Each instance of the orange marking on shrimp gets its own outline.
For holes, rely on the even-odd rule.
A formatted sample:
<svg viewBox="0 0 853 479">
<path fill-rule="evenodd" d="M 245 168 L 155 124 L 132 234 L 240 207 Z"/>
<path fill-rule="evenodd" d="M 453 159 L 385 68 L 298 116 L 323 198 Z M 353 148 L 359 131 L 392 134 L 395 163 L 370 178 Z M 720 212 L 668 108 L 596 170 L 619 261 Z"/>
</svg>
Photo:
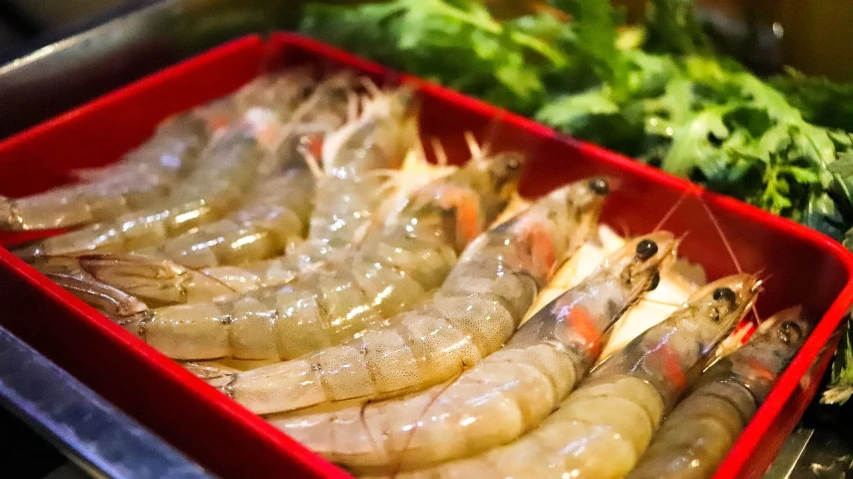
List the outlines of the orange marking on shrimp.
<svg viewBox="0 0 853 479">
<path fill-rule="evenodd" d="M 676 357 L 677 353 L 673 352 L 667 345 L 664 345 L 657 350 L 658 354 L 656 355 L 660 360 L 664 376 L 668 382 L 676 385 L 682 391 L 687 387 L 687 379 L 684 371 L 683 370 Z"/>
<path fill-rule="evenodd" d="M 458 234 L 464 239 L 466 245 L 469 243 L 481 233 L 480 214 L 478 197 L 468 190 L 456 188 L 448 185 L 439 189 L 438 194 L 437 203 L 442 207 L 448 209 L 454 209 L 456 212 L 456 226 Z"/>
<path fill-rule="evenodd" d="M 599 355 L 601 348 L 601 333 L 597 327 L 595 322 L 585 307 L 579 305 L 570 309 L 567 314 L 566 319 L 567 324 L 573 332 L 580 336 L 584 341 L 583 346 L 589 356 L 596 357 Z"/>
<path fill-rule="evenodd" d="M 524 230 L 522 234 L 524 241 L 519 242 L 519 246 L 528 245 L 530 253 L 532 265 L 536 267 L 536 270 L 546 274 L 550 273 L 556 265 L 556 261 L 557 255 L 549 229 L 541 223 L 537 222 L 532 222 L 521 225 Z"/>
<path fill-rule="evenodd" d="M 744 360 L 744 365 L 750 373 L 753 378 L 760 378 L 767 383 L 773 383 L 777 376 L 760 360 L 753 357 Z"/>
<path fill-rule="evenodd" d="M 205 123 L 208 131 L 213 132 L 217 131 L 226 127 L 231 123 L 228 116 L 224 114 L 214 114 L 205 119 Z"/>
</svg>

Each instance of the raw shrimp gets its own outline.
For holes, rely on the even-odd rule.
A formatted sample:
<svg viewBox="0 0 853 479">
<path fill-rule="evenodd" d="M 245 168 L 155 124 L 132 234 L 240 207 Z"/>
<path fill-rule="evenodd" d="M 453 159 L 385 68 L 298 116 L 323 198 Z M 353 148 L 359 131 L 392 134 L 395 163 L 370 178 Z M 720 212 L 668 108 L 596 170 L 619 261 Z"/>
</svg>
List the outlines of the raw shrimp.
<svg viewBox="0 0 853 479">
<path fill-rule="evenodd" d="M 660 232 L 634 239 L 611 255 L 580 284 L 550 302 L 519 329 L 502 349 L 490 355 L 451 383 L 437 386 L 416 396 L 325 413 L 301 415 L 283 414 L 267 417 L 272 423 L 314 451 L 353 470 L 394 472 L 398 469 L 419 468 L 463 456 L 472 455 L 509 442 L 534 427 L 553 411 L 593 364 L 601 348 L 603 333 L 643 294 L 657 285 L 660 269 L 673 261 L 677 242 L 670 233 Z"/>
<path fill-rule="evenodd" d="M 368 328 L 343 345 L 328 347 L 298 359 L 237 374 L 222 389 L 253 412 L 266 413 L 292 410 L 318 404 L 355 398 L 366 400 L 412 392 L 449 380 L 499 348 L 509 337 L 554 269 L 592 233 L 608 190 L 604 179 L 587 179 L 554 191 L 514 218 L 490 229 L 478 237 L 466 250 L 440 289 L 429 299 L 416 308 L 391 318 L 384 327 Z"/>
<path fill-rule="evenodd" d="M 376 95 L 367 105 L 360 119 L 349 124 L 324 139 L 322 146 L 323 174 L 318 180 L 315 209 L 311 217 L 308 239 L 282 257 L 239 267 L 207 268 L 203 272 L 227 284 L 238 291 L 250 291 L 263 286 L 272 286 L 289 282 L 301 270 L 322 260 L 334 252 L 358 240 L 382 202 L 391 195 L 393 182 L 389 180 L 400 168 L 408 150 L 417 144 L 417 109 L 412 92 L 405 87 L 394 92 Z"/>
<path fill-rule="evenodd" d="M 199 166 L 176 189 L 157 205 L 119 217 L 109 222 L 94 224 L 79 230 L 48 238 L 14 249 L 14 253 L 26 260 L 34 262 L 47 256 L 93 251 L 121 251 L 149 245 L 165 237 L 179 234 L 207 221 L 218 218 L 239 204 L 243 190 L 247 188 L 255 178 L 256 170 L 264 155 L 264 148 L 259 144 L 256 133 L 246 125 L 232 129 L 212 142 L 202 155 Z"/>
<path fill-rule="evenodd" d="M 579 477 L 587 479 L 618 478 L 629 472 L 648 444 L 653 433 L 687 386 L 687 373 L 705 359 L 740 320 L 753 303 L 760 283 L 753 276 L 740 274 L 724 278 L 707 285 L 692 295 L 688 301 L 666 320 L 648 330 L 600 364 L 562 403 L 541 425 L 515 442 L 491 450 L 468 459 L 454 461 L 432 468 L 402 474 L 398 477 L 459 478 L 483 477 L 544 478 Z"/>
<path fill-rule="evenodd" d="M 135 253 L 147 256 L 168 259 L 189 268 L 200 268 L 218 265 L 241 264 L 283 254 L 286 248 L 302 239 L 307 229 L 308 220 L 313 206 L 314 178 L 307 168 L 296 168 L 284 174 L 265 181 L 252 193 L 242 208 L 221 220 L 201 226 L 180 236 L 163 241 L 152 247 L 136 250 Z"/>
<path fill-rule="evenodd" d="M 799 307 L 783 311 L 761 324 L 748 343 L 710 367 L 699 379 L 692 391 L 675 409 L 663 424 L 637 466 L 627 477 L 631 479 L 652 478 L 704 478 L 711 477 L 759 406 L 769 393 L 775 381 L 804 342 L 810 329 L 809 323 L 803 320 Z"/>
<path fill-rule="evenodd" d="M 113 219 L 125 213 L 142 208 L 162 199 L 172 188 L 182 172 L 190 167 L 207 141 L 207 133 L 202 123 L 190 114 L 186 114 L 164 123 L 150 140 L 126 155 L 122 167 L 95 174 L 89 173 L 88 181 L 52 189 L 42 193 L 15 199 L 0 196 L 0 230 L 13 231 L 38 230 L 73 227 Z"/>
<path fill-rule="evenodd" d="M 96 278 L 139 298 L 153 306 L 188 303 L 198 300 L 210 300 L 226 286 L 231 291 L 249 292 L 262 286 L 272 286 L 289 281 L 305 266 L 320 261 L 323 257 L 357 239 L 358 230 L 366 225 L 386 195 L 387 172 L 398 169 L 407 150 L 416 140 L 417 130 L 414 120 L 416 110 L 409 90 L 402 89 L 395 92 L 377 96 L 359 119 L 355 119 L 324 141 L 324 164 L 327 172 L 318 181 L 316 203 L 321 204 L 312 213 L 311 234 L 308 239 L 287 250 L 285 256 L 273 259 L 256 261 L 236 266 L 219 266 L 206 268 L 200 272 L 187 267 L 224 258 L 231 258 L 227 263 L 248 261 L 244 251 L 265 257 L 267 250 L 255 246 L 263 246 L 251 230 L 244 236 L 245 220 L 238 219 L 243 225 L 235 230 L 230 220 L 211 228 L 230 231 L 237 237 L 226 243 L 216 243 L 202 237 L 200 242 L 195 240 L 198 235 L 193 234 L 185 246 L 179 245 L 178 254 L 167 254 L 167 260 L 156 259 L 163 254 L 164 250 L 147 251 L 156 258 L 136 258 L 113 257 L 81 258 L 81 266 Z M 253 208 L 252 215 L 266 221 L 262 214 L 266 207 Z M 191 263 L 181 256 L 185 250 L 194 255 Z M 333 92 L 337 84 L 334 78 L 326 83 Z M 287 201 L 301 201 L 308 198 L 300 196 Z M 328 108 L 332 108 L 330 100 L 323 100 Z M 211 291 L 190 289 L 212 287 Z M 312 97 L 311 101 L 320 102 L 320 98 Z M 205 237 L 205 228 L 198 228 Z M 286 143 L 290 149 L 296 145 Z M 326 98 L 328 92 L 318 97 Z M 307 181 L 299 189 L 309 185 Z M 210 245 L 219 251 L 211 251 Z"/>
<path fill-rule="evenodd" d="M 367 239 L 361 247 L 302 276 L 284 287 L 269 287 L 250 293 L 232 296 L 216 302 L 174 306 L 151 311 L 132 319 L 127 326 L 155 348 L 175 359 L 206 359 L 232 356 L 245 359 L 287 359 L 349 339 L 369 324 L 374 324 L 408 307 L 442 282 L 467 240 L 466 235 L 473 236 L 497 215 L 515 189 L 521 166 L 519 155 L 506 154 L 489 161 L 473 161 L 450 177 L 438 180 L 418 191 L 400 216 L 406 219 Z"/>
<path fill-rule="evenodd" d="M 180 234 L 196 226 L 218 219 L 241 204 L 243 191 L 255 180 L 294 160 L 291 150 L 276 151 L 289 137 L 292 131 L 315 105 L 322 100 L 325 113 L 332 116 L 346 114 L 345 107 L 327 99 L 340 97 L 339 90 L 348 85 L 334 77 L 319 85 L 311 97 L 294 110 L 287 125 L 282 125 L 276 112 L 263 107 L 251 107 L 243 114 L 240 122 L 221 129 L 200 155 L 198 166 L 165 197 L 150 207 L 121 216 L 105 223 L 98 223 L 85 228 L 24 246 L 16 250 L 20 257 L 31 261 L 51 255 L 99 251 L 125 251 L 148 246 L 162 239 Z"/>
<path fill-rule="evenodd" d="M 289 107 L 303 94 L 306 85 L 304 73 L 281 75 L 274 84 L 274 93 L 259 97 L 258 87 L 266 88 L 266 82 L 250 83 L 244 92 L 238 92 L 235 96 L 240 101 L 218 101 L 174 116 L 163 121 L 149 140 L 129 153 L 118 163 L 100 168 L 78 170 L 74 172 L 83 183 L 56 188 L 40 194 L 14 199 L 0 197 L 0 230 L 34 230 L 72 227 L 111 220 L 120 216 L 146 207 L 161 200 L 173 190 L 183 177 L 196 166 L 198 157 L 218 123 L 215 118 L 229 117 L 247 110 L 252 106 L 261 106 L 257 101 L 269 99 L 273 102 L 267 105 L 283 108 Z"/>
</svg>

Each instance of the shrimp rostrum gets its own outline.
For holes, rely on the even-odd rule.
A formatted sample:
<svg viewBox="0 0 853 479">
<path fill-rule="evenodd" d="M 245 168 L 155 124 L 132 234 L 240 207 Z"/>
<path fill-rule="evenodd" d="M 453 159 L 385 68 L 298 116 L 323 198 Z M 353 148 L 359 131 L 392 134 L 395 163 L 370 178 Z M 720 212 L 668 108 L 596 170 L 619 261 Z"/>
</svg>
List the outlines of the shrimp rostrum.
<svg viewBox="0 0 853 479">
<path fill-rule="evenodd" d="M 653 433 L 686 388 L 690 371 L 705 361 L 719 342 L 729 334 L 751 306 L 757 293 L 759 283 L 752 275 L 735 275 L 710 283 L 693 294 L 688 301 L 667 319 L 643 333 L 626 346 L 606 359 L 535 429 L 515 441 L 472 457 L 402 474 L 397 477 L 461 478 L 482 477 L 544 478 L 579 477 L 590 479 L 619 478 L 629 472 L 648 445 Z"/>
<path fill-rule="evenodd" d="M 702 374 L 689 393 L 666 419 L 637 466 L 627 477 L 631 479 L 652 478 L 669 478 L 698 479 L 711 477 L 720 463 L 769 393 L 776 380 L 804 342 L 810 330 L 810 324 L 802 318 L 801 308 L 790 308 L 775 315 L 761 324 L 747 344 L 717 362 Z"/>
<path fill-rule="evenodd" d="M 357 398 L 364 400 L 386 397 L 417 391 L 450 380 L 501 347 L 515 329 L 557 265 L 580 246 L 593 233 L 608 187 L 603 179 L 586 179 L 554 191 L 517 216 L 486 231 L 467 248 L 446 280 L 433 296 L 412 310 L 391 317 L 383 327 L 367 328 L 351 340 L 293 360 L 236 374 L 222 389 L 253 412 L 264 413 L 292 410 L 323 403 Z"/>
<path fill-rule="evenodd" d="M 508 443 L 534 427 L 551 413 L 587 372 L 597 358 L 606 331 L 643 293 L 657 286 L 660 270 L 674 260 L 676 241 L 670 233 L 660 232 L 637 238 L 609 256 L 602 265 L 579 285 L 562 294 L 539 311 L 516 332 L 505 346 L 448 384 L 438 385 L 417 395 L 370 404 L 365 407 L 349 407 L 331 412 L 273 415 L 266 419 L 314 451 L 354 471 L 391 472 L 421 467 L 474 454 Z"/>
<path fill-rule="evenodd" d="M 130 320 L 127 326 L 149 344 L 173 358 L 190 360 L 229 357 L 245 359 L 288 359 L 350 339 L 368 325 L 375 324 L 409 306 L 440 285 L 467 240 L 463 235 L 481 230 L 501 211 L 513 192 L 520 172 L 521 156 L 506 153 L 489 161 L 473 161 L 447 178 L 437 180 L 418 191 L 401 214 L 400 221 L 378 232 L 358 247 L 295 279 L 286 285 L 269 287 L 252 292 L 230 296 L 214 302 L 172 306 L 148 311 Z"/>
</svg>

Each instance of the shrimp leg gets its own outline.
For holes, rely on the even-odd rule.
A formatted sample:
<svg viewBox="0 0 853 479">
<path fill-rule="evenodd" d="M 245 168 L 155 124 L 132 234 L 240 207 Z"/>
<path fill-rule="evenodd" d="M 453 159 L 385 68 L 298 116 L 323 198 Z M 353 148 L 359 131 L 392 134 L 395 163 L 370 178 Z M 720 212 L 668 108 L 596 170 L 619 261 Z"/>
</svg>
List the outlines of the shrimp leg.
<svg viewBox="0 0 853 479">
<path fill-rule="evenodd" d="M 436 467 L 400 474 L 399 477 L 459 478 L 482 477 L 545 478 L 580 477 L 592 479 L 621 477 L 631 469 L 647 446 L 653 433 L 687 386 L 687 373 L 712 353 L 715 347 L 735 326 L 752 304 L 758 289 L 758 281 L 750 275 L 734 275 L 709 284 L 694 293 L 684 305 L 666 320 L 648 330 L 600 364 L 561 404 L 540 426 L 514 442 L 468 459 L 453 461 Z"/>
<path fill-rule="evenodd" d="M 689 395 L 678 405 L 663 424 L 637 466 L 626 478 L 632 479 L 651 478 L 710 478 L 761 403 L 768 395 L 775 381 L 807 337 L 810 327 L 802 318 L 800 308 L 792 308 L 776 314 L 761 325 L 747 344 L 716 363 L 701 376 Z"/>
<path fill-rule="evenodd" d="M 266 413 L 291 410 L 333 401 L 388 397 L 421 390 L 451 379 L 499 348 L 510 336 L 534 300 L 536 293 L 559 263 L 582 244 L 593 231 L 608 188 L 602 179 L 580 181 L 551 193 L 520 214 L 480 235 L 466 250 L 442 286 L 432 297 L 413 310 L 389 318 L 387 326 L 367 328 L 342 345 L 326 347 L 313 354 L 290 361 L 237 374 L 222 389 L 253 412 Z"/>
<path fill-rule="evenodd" d="M 413 397 L 371 404 L 363 408 L 351 407 L 336 411 L 310 414 L 279 414 L 267 417 L 272 423 L 313 450 L 351 470 L 388 472 L 423 467 L 464 456 L 472 455 L 509 442 L 534 427 L 553 411 L 593 364 L 601 348 L 603 334 L 640 296 L 657 285 L 660 269 L 667 266 L 674 258 L 677 241 L 668 233 L 660 232 L 635 239 L 610 255 L 600 267 L 578 285 L 554 299 L 520 328 L 503 348 L 489 356 L 448 385 L 439 385 Z"/>
</svg>

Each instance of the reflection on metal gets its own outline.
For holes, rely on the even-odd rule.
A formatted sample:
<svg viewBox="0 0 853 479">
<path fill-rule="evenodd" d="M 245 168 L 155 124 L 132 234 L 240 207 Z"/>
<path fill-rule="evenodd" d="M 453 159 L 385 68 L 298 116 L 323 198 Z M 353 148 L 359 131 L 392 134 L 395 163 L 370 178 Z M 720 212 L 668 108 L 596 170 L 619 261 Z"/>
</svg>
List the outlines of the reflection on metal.
<svg viewBox="0 0 853 479">
<path fill-rule="evenodd" d="M 814 433 L 814 429 L 801 428 L 794 431 L 785 443 L 779 452 L 775 461 L 764 475 L 764 479 L 786 479 L 791 478 L 791 475 L 806 448 Z"/>
<path fill-rule="evenodd" d="M 0 68 L 0 139 L 79 105 L 108 91 L 230 39 L 249 33 L 260 33 L 292 28 L 298 18 L 303 1 L 281 1 L 247 0 L 236 2 L 225 0 L 162 0 L 88 30 L 39 49 Z"/>
<path fill-rule="evenodd" d="M 130 418 L 126 416 L 68 374 L 4 329 L 0 327 L 0 405 L 5 406 L 48 440 L 81 468 L 94 477 L 151 479 L 168 477 L 186 479 L 213 477 Z"/>
</svg>

